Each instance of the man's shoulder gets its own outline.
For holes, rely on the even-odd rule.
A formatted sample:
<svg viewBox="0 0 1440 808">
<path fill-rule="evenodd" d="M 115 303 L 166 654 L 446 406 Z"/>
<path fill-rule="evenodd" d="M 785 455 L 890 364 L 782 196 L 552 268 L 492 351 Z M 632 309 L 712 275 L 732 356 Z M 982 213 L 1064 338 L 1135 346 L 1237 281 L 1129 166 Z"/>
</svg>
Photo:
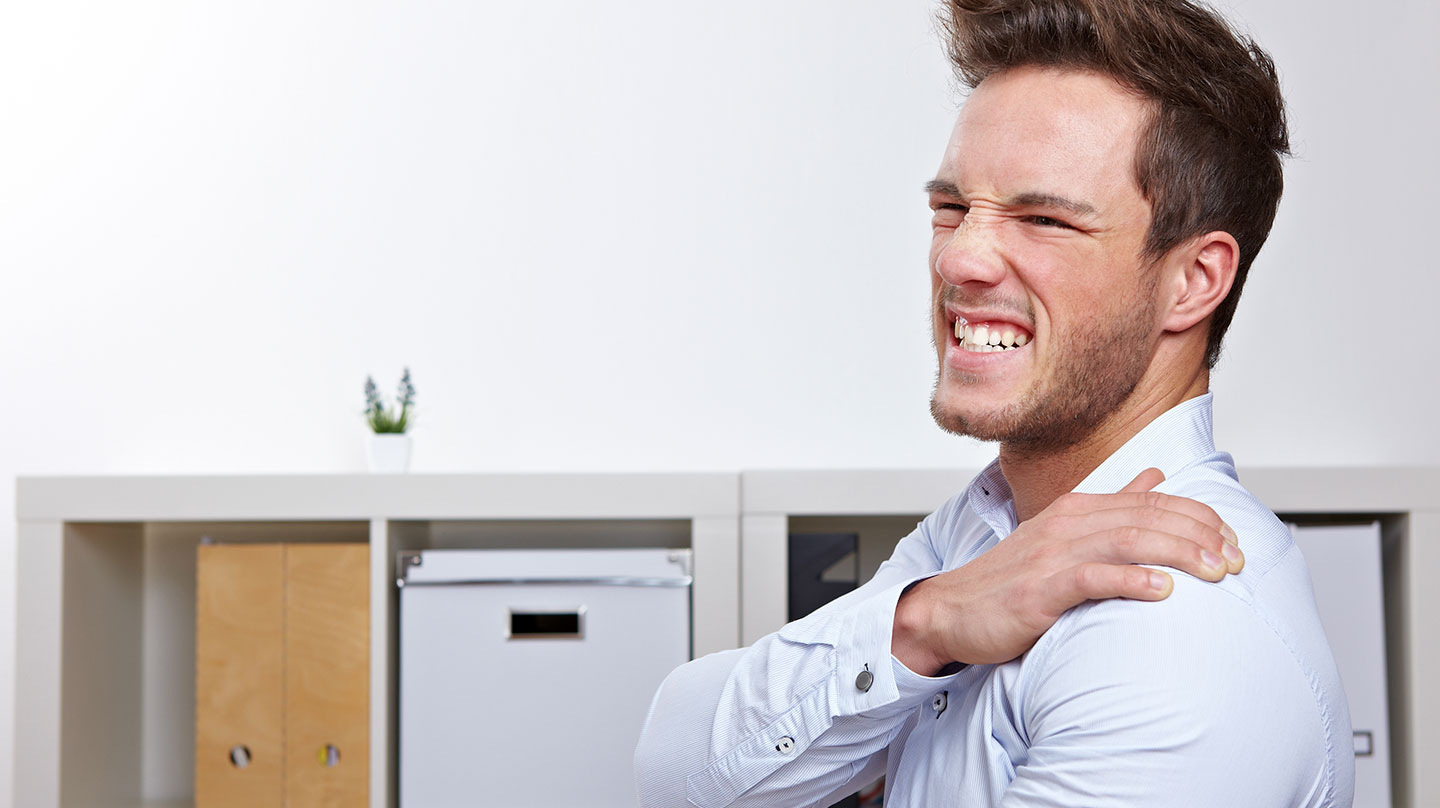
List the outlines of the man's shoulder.
<svg viewBox="0 0 1440 808">
<path fill-rule="evenodd" d="M 1154 602 L 1114 599 L 1089 601 L 1067 611 L 1036 644 L 1030 655 L 1034 664 L 1046 667 L 1061 663 L 1057 658 L 1106 650 L 1112 660 L 1128 654 L 1149 655 L 1162 650 L 1164 658 L 1178 665 L 1225 664 L 1220 658 L 1284 642 L 1281 631 L 1268 619 L 1263 606 L 1256 602 L 1252 588 L 1239 586 L 1237 579 L 1211 583 L 1170 568 L 1158 567 L 1174 579 L 1173 591 L 1165 600 Z"/>
<path fill-rule="evenodd" d="M 1238 479 L 1228 455 L 1217 453 L 1210 457 L 1186 467 L 1165 480 L 1155 489 L 1164 493 L 1188 498 L 1208 505 L 1237 533 L 1240 546 L 1246 557 L 1246 574 L 1242 579 L 1232 575 L 1223 582 L 1230 591 L 1245 590 L 1247 599 L 1254 595 L 1254 589 L 1278 566 L 1284 566 L 1284 561 L 1294 548 L 1293 538 L 1288 527 Z M 1227 585 L 1243 583 L 1238 589 Z"/>
<path fill-rule="evenodd" d="M 1160 602 L 1146 602 L 1116 599 L 1087 602 L 1064 613 L 1030 652 L 1036 667 L 1055 665 L 1074 655 L 1101 654 L 1119 662 L 1128 656 L 1157 658 L 1177 671 L 1208 671 L 1225 679 L 1243 675 L 1241 661 L 1274 657 L 1268 676 L 1276 681 L 1284 670 L 1304 681 L 1315 681 L 1317 669 L 1333 670 L 1333 660 L 1321 626 L 1305 562 L 1288 528 L 1236 479 L 1226 457 L 1219 462 L 1197 464 L 1169 477 L 1157 490 L 1208 504 L 1236 533 L 1247 560 L 1243 571 L 1214 583 L 1165 567 L 1175 582 L 1171 596 Z"/>
<path fill-rule="evenodd" d="M 1159 603 L 1113 600 L 1087 602 L 1063 615 L 1050 633 L 1078 632 L 1104 625 L 1120 626 L 1120 634 L 1142 640 L 1147 631 L 1187 632 L 1198 641 L 1215 632 L 1222 648 L 1242 641 L 1296 643 L 1308 647 L 1321 629 L 1307 567 L 1288 527 L 1236 478 L 1226 456 L 1215 462 L 1200 462 L 1173 475 L 1155 489 L 1168 494 L 1189 498 L 1208 505 L 1235 531 L 1246 560 L 1244 570 L 1214 583 L 1165 567 L 1176 583 L 1171 596 Z"/>
<path fill-rule="evenodd" d="M 1022 659 L 1006 682 L 1006 701 L 1032 750 L 1093 744 L 1174 761 L 1178 777 L 1189 777 L 1184 761 L 1242 759 L 1268 773 L 1265 788 L 1274 793 L 1254 804 L 1279 804 L 1315 786 L 1333 790 L 1343 778 L 1344 755 L 1350 732 L 1348 713 L 1327 647 L 1319 646 L 1271 619 L 1262 605 L 1224 587 L 1174 572 L 1175 586 L 1170 598 L 1159 602 L 1112 600 L 1089 602 L 1066 613 Z"/>
<path fill-rule="evenodd" d="M 1254 732 L 1270 740 L 1309 745 L 1311 757 L 1326 757 L 1338 738 L 1348 737 L 1348 715 L 1332 658 L 1311 603 L 1301 599 L 1276 604 L 1268 593 L 1259 598 L 1236 582 L 1218 585 L 1167 569 L 1176 581 L 1171 596 L 1160 602 L 1146 602 L 1117 599 L 1087 602 L 1063 615 L 1022 660 L 1022 689 L 1033 720 L 1098 689 L 1113 694 L 1101 704 L 1113 704 L 1122 712 L 1143 703 L 1152 718 L 1177 732 L 1184 728 L 1228 738 Z M 1256 723 L 1259 716 L 1266 716 L 1270 732 Z"/>
<path fill-rule="evenodd" d="M 1224 463 L 1192 467 L 1167 479 L 1160 490 L 1206 503 L 1236 530 L 1247 560 L 1244 571 L 1213 584 L 1167 568 L 1176 583 L 1170 597 L 1160 602 L 1144 602 L 1119 599 L 1087 602 L 1065 613 L 1021 661 L 1020 688 L 1033 729 L 1043 727 L 1047 713 L 1065 714 L 1062 706 L 1098 689 L 1113 694 L 1120 704 L 1147 704 L 1151 715 L 1175 729 L 1190 727 L 1197 733 L 1213 732 L 1231 741 L 1240 736 L 1287 743 L 1312 764 L 1322 760 L 1331 773 L 1341 762 L 1331 754 L 1348 740 L 1349 724 L 1344 695 L 1316 608 L 1305 563 L 1286 525 L 1238 482 Z"/>
</svg>

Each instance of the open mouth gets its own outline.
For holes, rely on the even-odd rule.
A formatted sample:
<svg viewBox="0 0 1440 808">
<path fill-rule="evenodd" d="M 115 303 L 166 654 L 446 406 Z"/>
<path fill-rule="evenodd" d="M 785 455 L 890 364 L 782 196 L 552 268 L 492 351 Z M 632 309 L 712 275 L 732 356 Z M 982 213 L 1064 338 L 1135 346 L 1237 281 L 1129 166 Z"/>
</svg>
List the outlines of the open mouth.
<svg viewBox="0 0 1440 808">
<path fill-rule="evenodd" d="M 972 323 L 964 318 L 957 316 L 954 322 L 954 337 L 959 347 L 964 351 L 978 353 L 1001 352 L 1017 350 L 1028 344 L 1032 338 L 1030 333 L 1022 327 L 1012 323 L 995 321 Z"/>
</svg>

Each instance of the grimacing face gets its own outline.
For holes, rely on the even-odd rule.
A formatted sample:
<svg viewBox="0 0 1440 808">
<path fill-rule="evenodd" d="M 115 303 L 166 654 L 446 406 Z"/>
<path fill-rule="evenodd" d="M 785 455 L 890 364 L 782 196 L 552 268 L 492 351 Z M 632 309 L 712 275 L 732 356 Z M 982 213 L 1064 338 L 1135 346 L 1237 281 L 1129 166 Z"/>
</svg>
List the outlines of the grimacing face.
<svg viewBox="0 0 1440 808">
<path fill-rule="evenodd" d="M 930 256 L 933 333 L 939 364 L 931 408 L 937 424 L 949 431 L 1024 449 L 1047 450 L 1071 445 L 1085 438 L 1130 395 L 1148 369 L 1158 338 L 1156 277 L 1141 256 L 1151 211 L 1134 180 L 1133 163 L 1137 135 L 1146 118 L 1146 103 L 1107 77 L 1087 72 L 1021 66 L 989 77 L 976 88 L 960 112 L 936 179 L 928 185 L 933 216 Z"/>
</svg>

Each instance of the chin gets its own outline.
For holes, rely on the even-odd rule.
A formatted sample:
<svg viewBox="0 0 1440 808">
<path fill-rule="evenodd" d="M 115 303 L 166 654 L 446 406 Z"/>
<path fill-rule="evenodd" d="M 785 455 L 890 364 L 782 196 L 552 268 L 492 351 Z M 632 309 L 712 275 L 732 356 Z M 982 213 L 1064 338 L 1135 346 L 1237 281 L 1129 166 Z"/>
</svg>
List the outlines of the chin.
<svg viewBox="0 0 1440 808">
<path fill-rule="evenodd" d="M 1005 441 L 1016 431 L 1021 416 L 1011 407 L 1000 406 L 989 409 L 978 407 L 973 400 L 968 402 L 969 406 L 961 405 L 937 391 L 931 400 L 930 408 L 933 419 L 942 430 L 958 435 L 971 437 L 983 441 Z"/>
<path fill-rule="evenodd" d="M 947 432 L 984 441 L 1002 443 L 1012 448 L 1030 451 L 1059 451 L 1081 442 L 1095 430 L 1103 419 L 1124 401 L 1133 389 L 1133 384 L 1108 387 L 1101 396 L 1094 390 L 1071 390 L 1072 395 L 1013 394 L 999 399 L 1007 403 L 986 406 L 979 394 L 968 390 L 942 390 L 943 378 L 938 384 L 931 401 L 931 414 L 938 426 Z M 1081 392 L 1095 395 L 1074 395 Z"/>
</svg>

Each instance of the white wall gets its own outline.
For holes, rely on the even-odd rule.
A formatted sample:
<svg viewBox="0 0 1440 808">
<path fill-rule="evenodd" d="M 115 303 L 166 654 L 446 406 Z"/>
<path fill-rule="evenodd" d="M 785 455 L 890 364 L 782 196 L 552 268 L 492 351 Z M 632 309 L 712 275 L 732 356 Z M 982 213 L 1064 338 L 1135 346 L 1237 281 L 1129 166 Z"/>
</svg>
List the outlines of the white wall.
<svg viewBox="0 0 1440 808">
<path fill-rule="evenodd" d="M 980 465 L 992 450 L 936 431 L 926 409 L 933 370 L 926 311 L 928 215 L 920 189 L 938 161 L 956 101 L 929 24 L 931 0 L 742 0 L 734 2 L 328 3 L 12 3 L 0 12 L 0 460 L 0 486 L 19 474 L 353 471 L 362 469 L 361 383 L 372 372 L 388 393 L 408 363 L 420 392 L 414 471 L 629 470 Z M 1427 309 L 1440 295 L 1430 216 L 1440 115 L 1428 89 L 1440 72 L 1429 38 L 1440 12 L 1419 0 L 1385 0 L 1361 16 L 1336 0 L 1304 4 L 1250 0 L 1229 5 L 1278 59 L 1290 98 L 1297 151 L 1276 231 L 1256 266 L 1216 380 L 1219 441 L 1244 464 L 1433 464 L 1440 461 L 1440 433 L 1430 417 L 1440 357 Z M 12 692 L 13 587 L 0 583 L 0 695 Z M 0 581 L 13 581 L 13 499 L 0 497 Z M 0 737 L 0 783 L 9 782 L 9 738 Z M 0 727 L 11 725 L 9 695 L 0 696 Z"/>
</svg>

